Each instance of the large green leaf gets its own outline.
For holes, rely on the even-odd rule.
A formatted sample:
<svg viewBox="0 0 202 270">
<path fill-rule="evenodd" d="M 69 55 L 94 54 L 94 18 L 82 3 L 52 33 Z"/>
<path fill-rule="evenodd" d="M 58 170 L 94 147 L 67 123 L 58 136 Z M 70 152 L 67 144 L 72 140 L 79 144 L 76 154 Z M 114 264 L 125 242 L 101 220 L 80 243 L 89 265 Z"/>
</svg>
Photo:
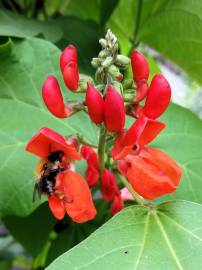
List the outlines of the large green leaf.
<svg viewBox="0 0 202 270">
<path fill-rule="evenodd" d="M 0 185 L 0 216 L 16 214 L 17 215 L 28 215 L 40 202 L 33 204 L 31 199 L 34 182 L 33 173 L 37 158 L 25 152 L 25 144 L 41 127 L 47 126 L 56 130 L 64 135 L 80 132 L 90 141 L 95 143 L 97 139 L 96 126 L 91 124 L 88 118 L 84 113 L 80 113 L 67 120 L 60 120 L 52 116 L 46 109 L 42 101 L 41 94 L 41 88 L 45 77 L 49 74 L 55 74 L 61 83 L 63 91 L 69 98 L 74 99 L 76 95 L 65 89 L 61 76 L 59 66 L 59 57 L 60 51 L 54 46 L 48 42 L 40 39 L 30 39 L 14 43 L 10 41 L 6 44 L 0 47 L 0 55 L 1 59 L 0 66 L 0 103 L 1 101 L 0 112 L 1 116 L 0 121 L 1 128 L 0 135 L 0 170 L 1 174 Z"/>
<path fill-rule="evenodd" d="M 128 52 L 130 48 L 139 42 L 142 42 L 155 49 L 176 63 L 192 76 L 195 79 L 202 83 L 202 79 L 201 75 L 202 71 L 201 53 L 202 49 L 202 45 L 201 41 L 202 37 L 202 14 L 201 16 L 202 2 L 199 0 L 196 1 L 182 0 L 177 1 L 173 0 L 137 0 L 139 1 L 133 0 L 128 1 L 128 5 L 125 5 L 125 0 L 120 0 L 109 21 L 108 24 L 119 38 L 124 52 Z"/>
<path fill-rule="evenodd" d="M 183 172 L 183 177 L 181 181 L 180 185 L 175 193 L 171 195 L 172 198 L 183 199 L 188 199 L 188 200 L 202 203 L 202 192 L 201 194 L 202 178 L 200 169 L 202 166 L 202 155 L 201 151 L 202 147 L 202 121 L 196 116 L 188 110 L 173 104 L 169 106 L 167 111 L 161 119 L 167 124 L 167 127 L 158 138 L 154 140 L 153 145 L 161 149 L 167 153 L 176 160 L 181 165 Z"/>
<path fill-rule="evenodd" d="M 180 202 L 173 202 L 165 203 L 154 209 L 148 209 L 147 207 L 135 206 L 130 207 L 121 212 L 109 221 L 84 241 L 68 252 L 56 259 L 46 270 L 66 269 L 71 270 L 82 270 L 86 269 L 107 270 L 119 269 L 124 270 L 171 270 L 183 270 L 188 269 L 197 270 L 202 268 L 202 261 L 201 257 L 202 251 L 202 231 L 201 227 L 202 211 L 202 205 L 184 201 Z"/>
<path fill-rule="evenodd" d="M 32 19 L 29 19 L 21 15 L 2 9 L 1 11 L 0 9 L 0 36 L 7 36 L 20 37 L 22 38 L 30 36 L 35 36 L 39 34 L 43 34 L 45 38 L 52 41 L 53 42 L 57 41 L 61 39 L 63 35 L 63 31 L 62 30 L 58 24 L 54 23 L 54 21 L 43 22 Z"/>
</svg>

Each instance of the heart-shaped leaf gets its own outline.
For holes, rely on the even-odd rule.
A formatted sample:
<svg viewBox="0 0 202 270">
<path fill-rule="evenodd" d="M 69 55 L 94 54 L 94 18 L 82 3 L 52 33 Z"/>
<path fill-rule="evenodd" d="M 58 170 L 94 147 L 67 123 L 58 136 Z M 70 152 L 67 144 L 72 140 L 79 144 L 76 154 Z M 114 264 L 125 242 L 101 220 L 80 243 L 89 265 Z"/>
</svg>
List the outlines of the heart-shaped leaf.
<svg viewBox="0 0 202 270">
<path fill-rule="evenodd" d="M 202 268 L 202 262 L 201 258 L 202 248 L 202 230 L 201 226 L 202 212 L 202 205 L 184 201 L 179 202 L 170 202 L 160 205 L 156 208 L 150 208 L 138 206 L 134 206 L 127 208 L 121 212 L 96 231 L 88 238 L 71 250 L 58 257 L 46 270 L 66 269 L 71 270 L 113 270 L 117 269 L 128 270 L 163 270 L 161 269 L 183 270 L 188 269 L 197 270 Z"/>
</svg>

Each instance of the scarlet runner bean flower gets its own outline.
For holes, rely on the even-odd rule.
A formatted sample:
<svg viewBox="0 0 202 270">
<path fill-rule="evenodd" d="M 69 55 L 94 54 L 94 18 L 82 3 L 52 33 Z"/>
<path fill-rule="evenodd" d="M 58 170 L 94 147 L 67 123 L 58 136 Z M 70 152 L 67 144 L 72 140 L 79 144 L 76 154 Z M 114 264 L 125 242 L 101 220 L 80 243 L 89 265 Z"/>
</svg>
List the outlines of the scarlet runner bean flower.
<svg viewBox="0 0 202 270">
<path fill-rule="evenodd" d="M 60 59 L 60 66 L 64 81 L 66 85 L 71 91 L 75 91 L 78 87 L 79 78 L 78 63 L 78 59 L 77 52 L 76 48 L 72 45 L 70 45 L 66 47 L 62 53 Z"/>
<path fill-rule="evenodd" d="M 105 168 L 103 171 L 101 179 L 101 192 L 103 197 L 107 202 L 113 200 L 113 201 L 110 207 L 112 212 L 112 215 L 116 214 L 118 212 L 123 209 L 124 206 L 120 191 L 114 176 L 112 172 Z"/>
<path fill-rule="evenodd" d="M 105 96 L 104 105 L 104 119 L 107 130 L 111 132 L 119 132 L 123 129 L 125 122 L 125 109 L 123 99 L 118 92 L 114 89 L 112 85 L 109 85 Z"/>
<path fill-rule="evenodd" d="M 143 198 L 151 200 L 175 191 L 183 174 L 177 163 L 161 150 L 148 146 L 166 126 L 163 122 L 156 120 L 167 109 L 171 96 L 171 88 L 164 76 L 160 74 L 154 76 L 148 88 L 149 66 L 147 60 L 140 52 L 134 51 L 131 56 L 131 61 L 133 76 L 133 80 L 126 80 L 123 84 L 119 81 L 123 79 L 121 69 L 126 69 L 130 61 L 127 57 L 118 54 L 118 44 L 117 39 L 109 29 L 104 39 L 99 40 L 102 48 L 97 58 L 93 58 L 92 65 L 96 68 L 95 81 L 85 77 L 79 76 L 77 52 L 75 46 L 69 45 L 62 53 L 60 59 L 60 66 L 65 84 L 71 91 L 78 92 L 86 91 L 85 100 L 67 105 L 63 99 L 57 79 L 53 76 L 48 76 L 44 83 L 42 91 L 43 99 L 49 111 L 57 117 L 64 118 L 82 110 L 88 114 L 92 122 L 100 129 L 98 146 L 85 141 L 85 136 L 74 134 L 66 139 L 55 131 L 44 127 L 28 142 L 26 150 L 42 158 L 36 170 L 37 176 L 36 189 L 38 193 L 47 195 L 49 206 L 56 218 L 62 219 L 66 213 L 76 222 L 84 222 L 93 218 L 96 213 L 89 187 L 99 188 L 104 199 L 109 203 L 113 215 L 124 207 L 124 201 L 132 196 L 138 203 L 142 204 Z M 86 180 L 75 171 L 74 160 L 80 160 L 81 156 L 87 161 Z M 124 129 L 126 112 L 137 119 L 129 129 Z M 127 193 L 120 192 L 115 176 L 120 178 L 127 188 Z M 137 88 L 134 100 L 134 82 Z M 143 106 L 138 103 L 144 99 L 146 100 Z M 112 146 L 110 152 L 111 158 L 107 156 L 111 144 Z M 77 151 L 81 148 L 81 154 Z M 86 83 L 87 79 L 90 83 Z"/>
<path fill-rule="evenodd" d="M 88 113 L 92 121 L 96 124 L 100 124 L 103 122 L 104 118 L 104 102 L 102 97 L 100 93 L 94 86 L 89 83 L 87 83 L 86 100 L 86 104 L 88 108 Z"/>
<path fill-rule="evenodd" d="M 59 84 L 55 76 L 48 76 L 44 82 L 44 84 L 42 90 L 42 96 L 45 104 L 49 111 L 55 116 L 61 118 L 69 117 L 72 112 L 72 110 L 66 106 L 65 106 L 60 88 Z"/>
<path fill-rule="evenodd" d="M 93 149 L 92 147 L 89 147 L 85 145 L 83 145 L 81 149 L 81 153 L 82 157 L 86 160 L 87 164 L 86 175 L 86 180 L 90 188 L 96 185 L 99 177 L 99 162 L 97 154 Z"/>
<path fill-rule="evenodd" d="M 135 101 L 138 102 L 142 101 L 145 97 L 146 96 L 149 89 L 148 86 L 147 82 L 149 75 L 149 66 L 147 61 L 145 57 L 141 53 L 137 51 L 133 51 L 131 55 L 131 62 L 133 74 L 133 78 L 136 83 L 137 86 L 136 95 Z"/>
<path fill-rule="evenodd" d="M 96 213 L 96 210 L 94 206 L 89 188 L 86 182 L 81 175 L 71 170 L 72 161 L 81 159 L 81 156 L 76 149 L 74 143 L 67 143 L 62 135 L 48 128 L 43 128 L 27 143 L 26 150 L 38 156 L 43 159 L 43 165 L 39 173 L 41 173 L 38 185 L 38 191 L 48 195 L 48 200 L 50 209 L 57 219 L 62 219 L 66 212 L 74 221 L 79 223 L 87 221 L 95 217 Z M 59 152 L 61 153 L 61 160 L 53 161 L 49 159 L 51 155 Z M 56 170 L 58 170 L 58 174 L 54 174 Z M 50 167 L 48 171 L 48 166 Z"/>
<path fill-rule="evenodd" d="M 168 106 L 170 101 L 171 95 L 171 89 L 169 84 L 165 77 L 161 74 L 156 74 L 153 78 L 151 82 L 144 106 L 138 105 L 134 108 L 133 112 L 136 117 L 139 117 L 140 115 L 144 115 L 149 118 L 154 119 L 158 118 L 160 116 L 164 113 Z"/>
<path fill-rule="evenodd" d="M 156 137 L 165 126 L 165 124 L 159 121 L 146 118 L 147 117 L 142 116 L 126 131 L 125 131 L 116 138 L 115 144 L 111 150 L 111 154 L 114 160 L 117 160 L 117 165 L 120 172 L 127 177 L 133 188 L 133 189 L 143 197 L 147 199 L 154 199 L 168 193 L 174 192 L 179 184 L 182 174 L 181 168 L 177 164 L 177 163 L 161 150 L 151 147 L 145 146 L 149 143 Z"/>
</svg>

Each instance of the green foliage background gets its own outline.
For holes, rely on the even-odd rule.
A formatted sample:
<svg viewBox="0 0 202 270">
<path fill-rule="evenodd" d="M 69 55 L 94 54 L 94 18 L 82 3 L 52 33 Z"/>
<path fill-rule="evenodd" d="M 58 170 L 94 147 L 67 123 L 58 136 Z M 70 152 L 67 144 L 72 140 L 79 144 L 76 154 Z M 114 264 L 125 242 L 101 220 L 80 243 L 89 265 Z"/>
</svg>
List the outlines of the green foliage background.
<svg viewBox="0 0 202 270">
<path fill-rule="evenodd" d="M 72 99 L 74 95 L 66 89 L 62 80 L 59 67 L 59 56 L 62 49 L 70 42 L 78 47 L 80 72 L 91 75 L 93 71 L 90 65 L 91 58 L 97 55 L 99 48 L 98 39 L 104 35 L 107 28 L 110 28 L 119 39 L 121 52 L 129 55 L 133 48 L 145 46 L 152 48 L 187 72 L 195 80 L 202 84 L 202 22 L 201 18 L 202 2 L 185 0 L 111 0 L 87 0 L 56 0 L 36 1 L 17 0 L 13 1 L 1 1 L 0 16 L 0 115 L 0 217 L 14 238 L 24 247 L 26 258 L 30 256 L 26 263 L 15 261 L 28 269 L 36 269 L 40 267 L 50 269 L 120 269 L 125 270 L 142 269 L 202 269 L 202 228 L 201 224 L 202 182 L 201 172 L 202 162 L 202 122 L 188 110 L 172 103 L 162 119 L 167 124 L 167 128 L 153 144 L 171 155 L 182 166 L 184 173 L 180 186 L 174 194 L 160 198 L 162 203 L 154 211 L 138 206 L 131 206 L 108 221 L 103 227 L 99 228 L 110 216 L 107 205 L 99 200 L 95 203 L 99 212 L 97 219 L 82 225 L 73 224 L 68 218 L 61 225 L 52 217 L 44 200 L 32 204 L 33 172 L 37 159 L 25 152 L 25 144 L 40 127 L 48 126 L 63 134 L 82 133 L 89 142 L 97 143 L 97 129 L 84 113 L 77 114 L 71 118 L 63 120 L 56 119 L 46 109 L 41 98 L 41 86 L 48 73 L 56 75 L 61 84 L 64 97 Z M 13 258 L 19 257 L 19 248 L 6 252 L 0 247 L 0 269 L 10 269 Z M 156 72 L 156 64 L 151 64 L 151 73 Z M 82 174 L 85 169 L 85 163 L 78 167 Z M 95 230 L 89 238 L 81 242 Z M 74 249 L 68 250 L 80 242 Z M 164 203 L 168 200 L 175 200 L 172 202 Z M 79 94 L 78 99 L 83 97 Z"/>
</svg>

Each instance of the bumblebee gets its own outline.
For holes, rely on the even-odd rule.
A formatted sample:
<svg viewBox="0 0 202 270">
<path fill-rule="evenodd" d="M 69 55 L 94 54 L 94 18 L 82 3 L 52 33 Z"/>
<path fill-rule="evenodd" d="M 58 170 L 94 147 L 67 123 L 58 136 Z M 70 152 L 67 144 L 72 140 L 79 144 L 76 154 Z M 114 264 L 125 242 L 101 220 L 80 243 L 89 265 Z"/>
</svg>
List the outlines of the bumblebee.
<svg viewBox="0 0 202 270">
<path fill-rule="evenodd" d="M 35 200 L 37 192 L 40 198 L 42 194 L 49 196 L 55 192 L 56 177 L 58 173 L 64 170 L 64 169 L 61 165 L 63 153 L 62 151 L 55 151 L 57 152 L 50 153 L 50 155 L 46 158 L 41 159 L 37 165 L 35 170 L 36 182 L 34 187 L 33 196 L 33 203 Z"/>
</svg>

